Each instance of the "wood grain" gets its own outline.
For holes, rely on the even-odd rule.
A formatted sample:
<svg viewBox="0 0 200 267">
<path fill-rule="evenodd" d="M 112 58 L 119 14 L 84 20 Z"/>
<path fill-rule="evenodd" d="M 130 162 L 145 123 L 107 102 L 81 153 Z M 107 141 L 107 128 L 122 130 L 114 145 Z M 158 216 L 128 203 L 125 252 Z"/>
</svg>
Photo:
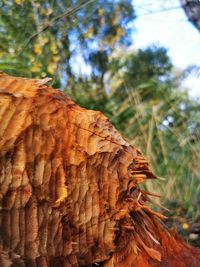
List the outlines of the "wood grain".
<svg viewBox="0 0 200 267">
<path fill-rule="evenodd" d="M 156 178 L 150 170 L 148 162 L 137 148 L 131 146 L 117 131 L 102 113 L 81 108 L 69 99 L 59 91 L 45 85 L 46 80 L 35 80 L 13 77 L 0 72 L 0 245 L 0 266 L 29 267 L 65 267 L 92 266 L 96 264 L 106 267 L 116 266 L 121 267 L 135 266 L 140 267 L 162 266 L 171 267 L 200 266 L 200 252 L 180 241 L 177 236 L 165 229 L 160 220 L 163 216 L 151 210 L 146 203 L 149 195 L 141 191 L 138 184 L 148 179 Z"/>
</svg>

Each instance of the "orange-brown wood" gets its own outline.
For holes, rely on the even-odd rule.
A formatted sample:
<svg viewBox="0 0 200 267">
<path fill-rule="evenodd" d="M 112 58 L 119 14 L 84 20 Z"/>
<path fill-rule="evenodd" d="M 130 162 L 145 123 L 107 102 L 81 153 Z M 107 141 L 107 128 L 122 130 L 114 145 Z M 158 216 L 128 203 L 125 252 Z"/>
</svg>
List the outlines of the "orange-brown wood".
<svg viewBox="0 0 200 267">
<path fill-rule="evenodd" d="M 138 184 L 150 178 L 156 178 L 149 169 L 148 163 L 137 148 L 131 146 L 116 130 L 102 113 L 81 108 L 59 91 L 45 85 L 46 80 L 34 80 L 12 77 L 0 72 L 0 221 L 0 267 L 14 266 L 39 267 L 66 267 L 91 266 L 97 264 L 106 267 L 154 267 L 200 267 L 200 255 L 199 251 L 187 245 L 174 234 L 165 229 L 160 219 L 163 215 L 153 212 L 148 206 L 148 196 L 139 188 Z"/>
</svg>

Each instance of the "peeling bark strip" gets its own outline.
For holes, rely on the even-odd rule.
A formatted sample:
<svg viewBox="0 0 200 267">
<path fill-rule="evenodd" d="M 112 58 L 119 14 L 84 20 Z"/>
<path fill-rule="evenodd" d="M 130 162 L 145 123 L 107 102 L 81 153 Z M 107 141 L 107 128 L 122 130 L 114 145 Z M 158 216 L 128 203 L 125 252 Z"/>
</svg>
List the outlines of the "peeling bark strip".
<svg viewBox="0 0 200 267">
<path fill-rule="evenodd" d="M 83 109 L 78 106 L 60 92 L 46 85 L 46 80 L 39 81 L 13 77 L 0 73 L 0 232 L 0 267 L 26 267 L 64 267 L 93 266 L 97 265 L 107 267 L 154 267 L 200 267 L 200 252 L 180 241 L 176 236 L 165 229 L 159 219 L 162 215 L 152 211 L 146 204 L 148 200 L 148 194 L 140 190 L 138 184 L 155 177 L 149 169 L 147 160 L 143 157 L 138 149 L 129 145 L 125 139 L 121 136 L 102 113 Z"/>
</svg>

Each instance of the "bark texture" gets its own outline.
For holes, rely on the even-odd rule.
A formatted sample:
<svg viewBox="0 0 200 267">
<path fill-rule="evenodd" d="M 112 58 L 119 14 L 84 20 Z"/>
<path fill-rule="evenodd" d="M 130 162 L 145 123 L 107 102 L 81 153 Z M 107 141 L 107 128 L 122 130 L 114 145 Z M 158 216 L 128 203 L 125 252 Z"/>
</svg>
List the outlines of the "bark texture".
<svg viewBox="0 0 200 267">
<path fill-rule="evenodd" d="M 156 178 L 149 169 L 148 162 L 141 154 L 137 148 L 131 146 L 116 130 L 102 113 L 81 108 L 74 103 L 59 91 L 45 85 L 46 80 L 34 80 L 12 77 L 1 72 L 0 77 L 0 267 L 63 267 L 94 266 L 98 265 L 106 267 L 154 267 L 200 267 L 200 255 L 199 251 L 185 244 L 174 234 L 165 229 L 159 218 L 164 217 L 152 211 L 146 204 L 149 195 L 140 189 L 138 185 L 148 179 Z"/>
</svg>

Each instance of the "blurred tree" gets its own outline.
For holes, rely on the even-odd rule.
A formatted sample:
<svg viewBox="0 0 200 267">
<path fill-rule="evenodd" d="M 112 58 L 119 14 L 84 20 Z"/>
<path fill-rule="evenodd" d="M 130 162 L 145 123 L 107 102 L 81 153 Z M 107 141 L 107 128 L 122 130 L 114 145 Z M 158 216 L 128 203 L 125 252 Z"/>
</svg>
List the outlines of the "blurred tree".
<svg viewBox="0 0 200 267">
<path fill-rule="evenodd" d="M 111 61 L 110 74 L 112 78 L 110 86 L 110 98 L 112 102 L 108 103 L 107 110 L 112 111 L 111 120 L 133 143 L 141 148 L 148 156 L 157 175 L 161 177 L 168 177 L 165 182 L 160 183 L 157 190 L 165 194 L 166 199 L 175 199 L 191 205 L 191 200 L 196 201 L 200 190 L 198 168 L 196 162 L 200 160 L 199 152 L 200 146 L 200 137 L 199 128 L 200 112 L 199 103 L 189 99 L 187 93 L 181 87 L 181 74 L 174 69 L 165 49 L 161 47 L 149 47 L 144 50 L 139 50 L 134 53 L 119 54 Z M 185 187 L 191 183 L 192 179 L 193 185 Z M 190 154 L 190 160 L 187 159 Z M 150 184 L 150 191 L 152 189 Z"/>
<path fill-rule="evenodd" d="M 130 42 L 130 23 L 135 17 L 131 0 L 115 1 L 89 0 L 64 1 L 64 0 L 49 1 L 23 0 L 2 0 L 0 4 L 0 43 L 1 55 L 0 68 L 13 74 L 18 73 L 26 75 L 31 72 L 31 77 L 39 77 L 49 75 L 53 75 L 56 80 L 56 85 L 67 83 L 71 90 L 74 90 L 74 83 L 76 79 L 76 72 L 79 69 L 78 62 L 85 62 L 85 67 L 91 66 L 94 80 L 100 79 L 101 87 L 103 87 L 103 81 L 107 63 L 107 58 L 116 46 L 120 44 L 127 46 Z"/>
</svg>

